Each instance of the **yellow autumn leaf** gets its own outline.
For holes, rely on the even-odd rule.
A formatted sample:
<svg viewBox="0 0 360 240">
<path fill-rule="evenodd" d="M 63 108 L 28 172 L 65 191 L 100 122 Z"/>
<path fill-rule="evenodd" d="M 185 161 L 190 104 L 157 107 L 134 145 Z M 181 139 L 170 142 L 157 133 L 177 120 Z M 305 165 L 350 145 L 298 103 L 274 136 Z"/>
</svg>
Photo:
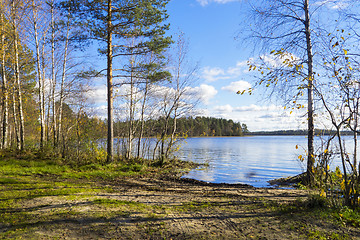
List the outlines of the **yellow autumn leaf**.
<svg viewBox="0 0 360 240">
<path fill-rule="evenodd" d="M 326 198 L 326 191 L 325 193 L 324 189 L 322 189 L 320 195 L 321 197 Z"/>
<path fill-rule="evenodd" d="M 345 180 L 343 180 L 340 185 L 342 190 L 345 190 Z"/>
</svg>

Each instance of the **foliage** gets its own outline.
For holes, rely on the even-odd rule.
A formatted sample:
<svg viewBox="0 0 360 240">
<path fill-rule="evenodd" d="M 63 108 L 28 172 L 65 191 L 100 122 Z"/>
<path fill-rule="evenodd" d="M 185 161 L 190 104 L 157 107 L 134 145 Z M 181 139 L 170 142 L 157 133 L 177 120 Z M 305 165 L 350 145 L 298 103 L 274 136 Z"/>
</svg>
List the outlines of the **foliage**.
<svg viewBox="0 0 360 240">
<path fill-rule="evenodd" d="M 335 206 L 341 204 L 354 208 L 360 206 L 359 190 L 360 192 L 359 183 L 360 185 L 358 154 L 358 140 L 360 89 L 358 78 L 358 65 L 353 63 L 358 61 L 357 54 L 353 54 L 347 47 L 353 43 L 346 35 L 344 30 L 338 30 L 336 33 L 328 35 L 329 39 L 329 47 L 327 53 L 323 58 L 326 77 L 323 81 L 322 87 L 316 87 L 316 94 L 321 101 L 324 111 L 323 115 L 327 117 L 331 123 L 331 127 L 334 131 L 333 135 L 324 141 L 318 154 L 318 166 L 314 172 L 320 184 L 322 194 L 330 199 Z M 334 173 L 330 172 L 329 165 L 334 158 L 341 159 L 341 165 L 337 167 Z M 342 134 L 342 130 L 347 130 L 352 136 L 352 144 L 348 144 L 344 139 Z"/>
</svg>

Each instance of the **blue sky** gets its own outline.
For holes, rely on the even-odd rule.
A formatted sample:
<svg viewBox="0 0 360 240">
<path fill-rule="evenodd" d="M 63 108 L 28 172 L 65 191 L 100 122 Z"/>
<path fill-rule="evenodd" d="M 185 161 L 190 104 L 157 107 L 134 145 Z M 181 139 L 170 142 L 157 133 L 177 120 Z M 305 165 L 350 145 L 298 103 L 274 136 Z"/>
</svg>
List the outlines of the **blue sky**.
<svg viewBox="0 0 360 240">
<path fill-rule="evenodd" d="M 199 62 L 200 68 L 198 85 L 208 91 L 202 91 L 208 101 L 200 106 L 203 110 L 203 114 L 207 116 L 227 118 L 247 124 L 250 131 L 265 130 L 289 129 L 306 128 L 298 114 L 291 114 L 281 106 L 264 100 L 264 92 L 258 91 L 250 97 L 248 94 L 242 95 L 237 95 L 236 92 L 253 86 L 253 78 L 248 71 L 247 60 L 253 57 L 250 49 L 251 45 L 245 44 L 235 39 L 239 30 L 247 23 L 243 13 L 246 12 L 247 5 L 238 0 L 172 0 L 168 5 L 169 21 L 171 25 L 171 34 L 181 30 L 189 40 L 189 54 L 191 62 Z"/>
<path fill-rule="evenodd" d="M 247 60 L 260 58 L 252 51 L 254 46 L 251 42 L 244 43 L 236 39 L 238 32 L 250 23 L 247 15 L 248 7 L 244 0 L 171 0 L 167 7 L 169 16 L 168 20 L 171 26 L 169 34 L 174 35 L 180 31 L 184 33 L 189 45 L 189 62 L 199 63 L 198 81 L 192 85 L 192 91 L 200 95 L 202 102 L 197 106 L 202 114 L 200 115 L 230 119 L 247 125 L 250 131 L 271 130 L 306 129 L 306 112 L 302 110 L 291 111 L 290 109 L 285 109 L 281 102 L 270 102 L 267 98 L 267 94 L 261 89 L 257 89 L 251 96 L 247 94 L 237 96 L 236 91 L 247 89 L 254 86 L 254 73 L 248 71 Z M 97 86 L 91 97 L 99 104 L 97 110 L 101 116 L 106 117 L 106 86 L 104 82 L 101 87 Z M 325 4 L 330 11 L 339 7 L 333 1 L 341 3 L 348 0 L 321 0 L 312 2 L 316 5 Z"/>
</svg>

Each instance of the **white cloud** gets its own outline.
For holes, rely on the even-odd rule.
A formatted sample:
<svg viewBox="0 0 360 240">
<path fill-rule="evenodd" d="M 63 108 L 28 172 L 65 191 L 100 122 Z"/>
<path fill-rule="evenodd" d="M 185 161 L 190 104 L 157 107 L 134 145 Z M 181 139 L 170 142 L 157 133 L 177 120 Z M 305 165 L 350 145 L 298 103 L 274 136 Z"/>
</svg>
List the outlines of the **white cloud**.
<svg viewBox="0 0 360 240">
<path fill-rule="evenodd" d="M 92 103 L 97 104 L 102 103 L 106 103 L 107 101 L 107 90 L 106 86 L 96 86 L 98 87 L 89 90 L 86 94 L 88 98 Z"/>
<path fill-rule="evenodd" d="M 223 78 L 225 75 L 225 71 L 223 69 L 215 67 L 216 68 L 205 67 L 203 70 L 203 77 L 206 81 L 211 82 L 213 82 L 220 79 L 224 79 Z"/>
<path fill-rule="evenodd" d="M 239 112 L 248 112 L 253 111 L 253 112 L 270 111 L 275 111 L 283 109 L 283 107 L 281 106 L 272 105 L 268 106 L 261 106 L 253 104 L 252 104 L 248 106 L 243 106 L 234 108 L 234 111 Z"/>
<path fill-rule="evenodd" d="M 243 62 L 238 61 L 234 67 L 230 67 L 226 69 L 225 69 L 218 67 L 213 67 L 213 68 L 208 66 L 203 68 L 202 73 L 202 78 L 206 80 L 205 81 L 209 82 L 213 82 L 218 80 L 233 79 L 237 78 L 243 74 L 248 72 L 247 63 L 247 61 L 241 61 Z"/>
<path fill-rule="evenodd" d="M 265 64 L 266 66 L 271 68 L 286 67 L 290 64 L 294 66 L 294 65 L 299 64 L 301 59 L 297 56 L 293 54 L 288 52 L 285 52 L 281 54 L 270 54 L 260 55 L 258 59 L 254 59 L 254 58 L 249 59 L 250 64 L 257 66 L 257 65 L 261 65 Z"/>
<path fill-rule="evenodd" d="M 216 112 L 225 113 L 229 113 L 233 112 L 233 107 L 231 105 L 227 104 L 228 105 L 219 106 L 215 106 L 214 109 Z"/>
<path fill-rule="evenodd" d="M 239 91 L 248 90 L 250 87 L 251 89 L 251 84 L 245 81 L 239 80 L 241 81 L 231 82 L 230 85 L 223 87 L 220 89 L 235 93 Z"/>
<path fill-rule="evenodd" d="M 234 76 L 238 76 L 244 73 L 244 72 L 248 72 L 247 68 L 244 67 L 247 67 L 248 63 L 247 61 L 243 61 L 241 62 L 237 62 L 236 66 L 234 67 L 232 67 L 228 68 L 227 73 L 230 75 Z"/>
<path fill-rule="evenodd" d="M 213 2 L 215 3 L 224 4 L 226 3 L 240 1 L 238 0 L 197 0 L 197 1 L 201 6 L 205 6 Z"/>
<path fill-rule="evenodd" d="M 159 98 L 170 95 L 174 95 L 175 94 L 175 90 L 172 88 L 167 87 L 165 86 L 153 85 L 150 87 L 150 91 L 151 95 L 155 96 L 155 97 Z"/>
<path fill-rule="evenodd" d="M 303 110 L 296 110 L 290 114 L 290 110 L 286 110 L 281 106 L 274 105 L 262 106 L 252 104 L 252 105 L 237 107 L 232 106 L 229 104 L 225 104 L 227 105 L 215 106 L 207 112 L 207 116 L 229 119 L 242 123 L 245 123 L 248 127 L 250 131 L 271 130 L 282 130 L 293 129 L 306 128 Z"/>
<path fill-rule="evenodd" d="M 189 87 L 187 88 L 187 92 L 191 95 L 195 94 L 195 96 L 199 98 L 204 104 L 209 104 L 209 102 L 213 97 L 214 99 L 215 95 L 219 92 L 213 86 L 205 84 L 201 84 L 199 87 L 195 87 L 193 88 Z"/>
<path fill-rule="evenodd" d="M 93 107 L 89 108 L 88 110 L 89 110 L 88 114 L 91 116 L 96 116 L 101 119 L 106 119 L 107 117 L 107 106 L 105 105 L 99 105 L 101 106 Z"/>
<path fill-rule="evenodd" d="M 189 99 L 194 100 L 198 99 L 202 101 L 205 104 L 209 104 L 209 101 L 219 92 L 213 86 L 206 84 L 201 84 L 200 86 L 196 87 L 186 87 L 184 90 L 183 97 Z M 151 90 L 152 94 L 159 98 L 163 98 L 165 96 L 170 96 L 175 94 L 175 89 L 163 86 L 158 86 L 154 85 Z"/>
</svg>

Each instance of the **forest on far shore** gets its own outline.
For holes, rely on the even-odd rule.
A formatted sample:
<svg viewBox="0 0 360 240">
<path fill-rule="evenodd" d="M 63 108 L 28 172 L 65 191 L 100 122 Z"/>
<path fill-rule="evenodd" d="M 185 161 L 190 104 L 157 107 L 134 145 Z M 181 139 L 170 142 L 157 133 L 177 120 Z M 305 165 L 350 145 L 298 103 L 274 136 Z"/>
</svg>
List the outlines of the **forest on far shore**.
<svg viewBox="0 0 360 240">
<path fill-rule="evenodd" d="M 192 118 L 194 117 L 184 117 L 177 119 L 176 124 L 176 133 L 181 137 L 216 136 L 242 136 L 245 134 L 249 133 L 249 131 L 246 124 L 242 124 L 234 121 L 221 118 L 207 117 L 198 117 Z M 152 119 L 145 121 L 145 136 L 150 137 L 156 137 L 161 131 L 166 123 L 162 117 L 156 120 Z M 114 128 L 115 132 L 114 133 L 115 137 L 126 137 L 127 132 L 124 130 L 128 128 L 129 122 L 120 121 L 115 123 Z M 170 126 L 174 126 L 174 120 L 170 119 L 168 123 Z M 170 135 L 173 128 L 169 128 L 167 134 Z M 140 125 L 140 122 L 136 122 L 135 125 Z"/>
</svg>

